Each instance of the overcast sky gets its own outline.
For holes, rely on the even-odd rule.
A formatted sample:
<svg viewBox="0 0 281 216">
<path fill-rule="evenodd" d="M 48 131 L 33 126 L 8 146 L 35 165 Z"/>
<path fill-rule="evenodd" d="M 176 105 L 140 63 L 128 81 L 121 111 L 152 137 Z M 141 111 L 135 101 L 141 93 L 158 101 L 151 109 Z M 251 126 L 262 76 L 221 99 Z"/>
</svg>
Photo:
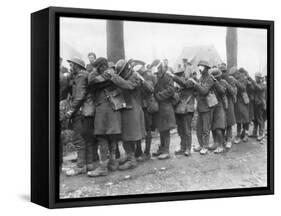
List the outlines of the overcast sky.
<svg viewBox="0 0 281 216">
<path fill-rule="evenodd" d="M 161 59 L 168 58 L 171 66 L 175 66 L 176 60 L 181 54 L 184 47 L 208 45 L 213 45 L 218 52 L 222 60 L 226 63 L 226 50 L 225 41 L 226 27 L 207 26 L 178 24 L 155 23 L 143 22 L 132 22 L 124 21 L 124 32 L 125 54 L 127 59 L 132 58 L 143 60 L 149 64 L 153 59 L 157 58 Z M 87 53 L 91 51 L 95 52 L 98 56 L 106 57 L 106 20 L 71 18 L 61 18 L 60 23 L 60 44 L 61 56 L 68 59 L 72 55 L 80 56 L 87 62 Z M 252 74 L 266 67 L 267 47 L 267 33 L 265 29 L 238 28 L 238 66 L 244 67 Z"/>
</svg>

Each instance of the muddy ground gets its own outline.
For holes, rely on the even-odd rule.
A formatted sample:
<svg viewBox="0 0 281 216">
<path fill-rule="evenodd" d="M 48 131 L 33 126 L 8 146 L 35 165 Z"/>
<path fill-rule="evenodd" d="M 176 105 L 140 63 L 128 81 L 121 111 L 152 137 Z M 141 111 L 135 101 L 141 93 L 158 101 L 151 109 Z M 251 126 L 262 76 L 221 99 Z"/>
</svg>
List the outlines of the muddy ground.
<svg viewBox="0 0 281 216">
<path fill-rule="evenodd" d="M 248 143 L 240 142 L 242 144 L 234 145 L 229 152 L 217 155 L 212 152 L 205 156 L 202 156 L 194 151 L 190 157 L 180 156 L 175 156 L 173 152 L 178 149 L 180 140 L 177 134 L 173 133 L 171 141 L 171 158 L 162 162 L 155 158 L 137 165 L 139 166 L 133 170 L 111 172 L 108 176 L 104 177 L 90 178 L 85 175 L 81 175 L 73 177 L 66 177 L 64 173 L 61 174 L 60 195 L 61 198 L 70 198 L 117 195 L 138 194 L 184 191 L 190 191 L 220 189 L 241 188 L 267 186 L 267 150 L 266 145 L 267 141 L 265 138 L 262 142 L 258 142 L 254 139 L 249 139 Z M 64 171 L 75 164 L 70 161 L 76 157 L 76 153 L 70 153 L 64 157 L 64 162 L 63 169 Z M 159 143 L 159 137 L 154 137 L 152 147 L 152 152 L 156 151 Z M 193 131 L 193 144 L 197 145 L 197 141 L 195 133 Z"/>
</svg>

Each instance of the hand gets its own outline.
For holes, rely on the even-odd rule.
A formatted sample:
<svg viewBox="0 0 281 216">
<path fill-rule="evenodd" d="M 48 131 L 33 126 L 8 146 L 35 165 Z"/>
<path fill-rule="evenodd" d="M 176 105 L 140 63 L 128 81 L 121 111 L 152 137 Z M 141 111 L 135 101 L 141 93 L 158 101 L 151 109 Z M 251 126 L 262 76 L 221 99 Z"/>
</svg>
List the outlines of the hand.
<svg viewBox="0 0 281 216">
<path fill-rule="evenodd" d="M 188 79 L 193 82 L 195 84 L 197 84 L 197 80 L 196 82 L 193 78 Z"/>
<path fill-rule="evenodd" d="M 168 71 L 167 69 L 166 74 L 172 77 L 176 76 L 169 70 Z"/>
<path fill-rule="evenodd" d="M 142 77 L 138 72 L 137 73 L 136 71 L 137 76 L 140 80 L 144 81 L 143 75 Z"/>
<path fill-rule="evenodd" d="M 110 79 L 115 73 L 113 69 L 109 69 L 107 70 L 103 73 L 106 78 Z"/>
</svg>

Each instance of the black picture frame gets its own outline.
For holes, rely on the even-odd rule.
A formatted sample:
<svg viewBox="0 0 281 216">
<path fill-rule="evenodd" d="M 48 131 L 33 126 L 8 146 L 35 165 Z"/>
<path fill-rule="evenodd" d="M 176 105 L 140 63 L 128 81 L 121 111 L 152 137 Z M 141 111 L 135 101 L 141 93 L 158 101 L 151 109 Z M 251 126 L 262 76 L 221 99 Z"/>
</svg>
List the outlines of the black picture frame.
<svg viewBox="0 0 281 216">
<path fill-rule="evenodd" d="M 120 204 L 154 202 L 214 198 L 245 196 L 274 194 L 274 21 L 240 19 L 209 17 L 163 14 L 86 9 L 54 7 L 50 7 L 31 14 L 31 201 L 48 208 L 56 208 L 88 206 Z M 189 192 L 182 192 L 118 196 L 71 199 L 59 199 L 59 153 L 59 145 L 55 144 L 59 142 L 59 121 L 58 111 L 59 99 L 57 94 L 59 86 L 58 80 L 59 56 L 59 17 L 67 17 L 109 19 L 170 23 L 194 24 L 207 25 L 240 27 L 255 28 L 263 28 L 267 29 L 267 47 L 268 91 L 267 95 L 268 101 L 267 107 L 268 113 L 268 121 L 267 166 L 268 170 L 267 179 L 268 183 L 267 187 L 235 189 L 217 190 Z"/>
</svg>

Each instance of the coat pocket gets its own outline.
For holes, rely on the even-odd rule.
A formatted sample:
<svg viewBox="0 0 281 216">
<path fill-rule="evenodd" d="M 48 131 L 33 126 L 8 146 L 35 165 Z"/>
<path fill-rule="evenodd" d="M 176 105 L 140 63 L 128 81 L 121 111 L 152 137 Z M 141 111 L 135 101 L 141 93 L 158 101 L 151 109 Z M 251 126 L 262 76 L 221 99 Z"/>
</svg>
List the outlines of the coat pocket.
<svg viewBox="0 0 281 216">
<path fill-rule="evenodd" d="M 216 97 L 215 93 L 211 92 L 207 95 L 207 97 L 206 98 L 208 107 L 210 108 L 216 106 L 218 103 L 217 97 Z"/>
<path fill-rule="evenodd" d="M 192 100 L 192 95 L 189 96 L 189 97 L 185 99 L 181 99 L 177 105 L 176 105 L 175 109 L 175 113 L 178 114 L 185 114 L 189 112 L 194 112 L 194 103 L 190 103 L 191 98 Z"/>
<path fill-rule="evenodd" d="M 113 110 L 115 111 L 120 110 L 126 108 L 127 108 L 127 104 L 126 102 L 123 94 L 122 91 L 116 90 L 110 92 L 106 92 L 106 95 L 109 100 L 110 103 Z"/>
<path fill-rule="evenodd" d="M 155 113 L 159 111 L 159 103 L 158 103 L 153 95 L 151 95 L 147 100 L 147 111 L 150 113 Z"/>
<path fill-rule="evenodd" d="M 242 92 L 242 97 L 244 104 L 249 104 L 250 101 L 249 98 L 248 94 L 246 92 Z"/>
</svg>

